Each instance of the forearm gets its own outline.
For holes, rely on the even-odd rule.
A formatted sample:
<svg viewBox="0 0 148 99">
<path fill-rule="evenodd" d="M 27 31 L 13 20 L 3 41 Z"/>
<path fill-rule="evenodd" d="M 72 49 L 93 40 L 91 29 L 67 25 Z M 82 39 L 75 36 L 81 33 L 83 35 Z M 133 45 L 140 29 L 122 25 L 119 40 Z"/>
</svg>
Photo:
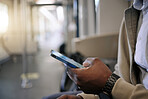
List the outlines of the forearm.
<svg viewBox="0 0 148 99">
<path fill-rule="evenodd" d="M 112 90 L 112 94 L 111 92 L 113 99 L 148 99 L 148 90 L 146 90 L 142 84 L 138 84 L 135 86 L 125 81 L 121 78 L 119 79 L 118 79 L 114 86 Z"/>
</svg>

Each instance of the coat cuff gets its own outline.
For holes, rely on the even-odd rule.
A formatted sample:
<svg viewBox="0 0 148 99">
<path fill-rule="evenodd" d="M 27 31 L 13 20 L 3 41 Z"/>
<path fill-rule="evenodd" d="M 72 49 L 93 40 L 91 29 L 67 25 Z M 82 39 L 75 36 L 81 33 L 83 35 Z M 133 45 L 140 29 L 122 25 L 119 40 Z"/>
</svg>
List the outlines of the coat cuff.
<svg viewBox="0 0 148 99">
<path fill-rule="evenodd" d="M 119 78 L 116 82 L 113 88 L 111 94 L 112 92 L 112 95 L 113 99 L 128 99 L 132 93 L 133 88 L 134 90 L 134 85 L 131 84 L 127 82 L 121 78 Z"/>
</svg>

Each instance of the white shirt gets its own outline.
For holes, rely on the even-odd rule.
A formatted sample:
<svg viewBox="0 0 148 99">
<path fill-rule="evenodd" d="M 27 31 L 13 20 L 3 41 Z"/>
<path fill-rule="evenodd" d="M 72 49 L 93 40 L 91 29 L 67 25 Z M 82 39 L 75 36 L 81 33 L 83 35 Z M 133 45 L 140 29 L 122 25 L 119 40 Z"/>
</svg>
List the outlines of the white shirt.
<svg viewBox="0 0 148 99">
<path fill-rule="evenodd" d="M 143 15 L 142 22 L 138 35 L 136 45 L 135 55 L 134 58 L 136 63 L 143 68 L 146 69 L 146 72 L 143 73 L 141 79 L 142 84 L 144 85 L 147 90 L 148 88 L 148 0 L 143 0 L 143 3 L 142 0 L 134 0 L 134 4 L 133 2 L 134 8 L 136 8 L 138 10 L 142 10 Z"/>
<path fill-rule="evenodd" d="M 138 34 L 136 46 L 135 57 L 135 62 L 139 65 L 144 68 L 148 71 L 148 13 L 144 15 L 143 18 L 142 22 L 141 27 Z"/>
<path fill-rule="evenodd" d="M 148 9 L 148 0 L 134 0 L 133 4 L 134 8 L 138 10 L 142 10 L 143 13 L 146 13 Z M 143 1 L 143 2 L 142 3 L 142 1 Z"/>
</svg>

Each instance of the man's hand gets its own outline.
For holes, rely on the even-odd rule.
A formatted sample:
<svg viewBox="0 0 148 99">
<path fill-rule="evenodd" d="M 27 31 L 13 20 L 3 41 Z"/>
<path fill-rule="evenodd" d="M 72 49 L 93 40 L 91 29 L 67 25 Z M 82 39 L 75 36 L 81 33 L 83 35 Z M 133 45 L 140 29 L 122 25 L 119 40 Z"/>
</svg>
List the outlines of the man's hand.
<svg viewBox="0 0 148 99">
<path fill-rule="evenodd" d="M 100 93 L 98 92 L 102 90 L 101 89 L 105 86 L 106 82 L 107 81 L 109 77 L 112 73 L 108 67 L 101 61 L 97 58 L 88 58 L 88 60 L 87 58 L 83 64 L 86 68 L 79 69 L 81 68 L 75 69 L 69 68 L 68 70 L 68 74 L 72 79 L 80 88 L 82 90 L 86 93 L 95 94 Z"/>
<path fill-rule="evenodd" d="M 59 99 L 84 99 L 80 96 L 72 95 L 63 95 L 58 98 Z"/>
</svg>

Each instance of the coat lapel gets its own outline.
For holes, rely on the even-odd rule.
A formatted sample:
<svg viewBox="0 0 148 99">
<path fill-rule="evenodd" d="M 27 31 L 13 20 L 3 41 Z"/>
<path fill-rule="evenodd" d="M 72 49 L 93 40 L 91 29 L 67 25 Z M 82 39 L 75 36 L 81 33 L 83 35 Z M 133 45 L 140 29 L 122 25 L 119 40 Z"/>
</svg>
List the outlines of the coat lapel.
<svg viewBox="0 0 148 99">
<path fill-rule="evenodd" d="M 134 84 L 138 83 L 137 82 L 136 78 L 137 79 L 135 75 L 137 73 L 135 73 L 137 70 L 137 66 L 133 65 L 134 61 L 134 55 L 136 42 L 137 34 L 137 30 L 138 22 L 140 11 L 137 10 L 132 7 L 128 9 L 125 11 L 125 21 L 126 19 L 125 23 L 127 30 L 127 34 L 128 38 L 127 36 L 129 43 L 128 41 L 129 45 L 130 63 L 130 78 L 132 83 Z"/>
</svg>

